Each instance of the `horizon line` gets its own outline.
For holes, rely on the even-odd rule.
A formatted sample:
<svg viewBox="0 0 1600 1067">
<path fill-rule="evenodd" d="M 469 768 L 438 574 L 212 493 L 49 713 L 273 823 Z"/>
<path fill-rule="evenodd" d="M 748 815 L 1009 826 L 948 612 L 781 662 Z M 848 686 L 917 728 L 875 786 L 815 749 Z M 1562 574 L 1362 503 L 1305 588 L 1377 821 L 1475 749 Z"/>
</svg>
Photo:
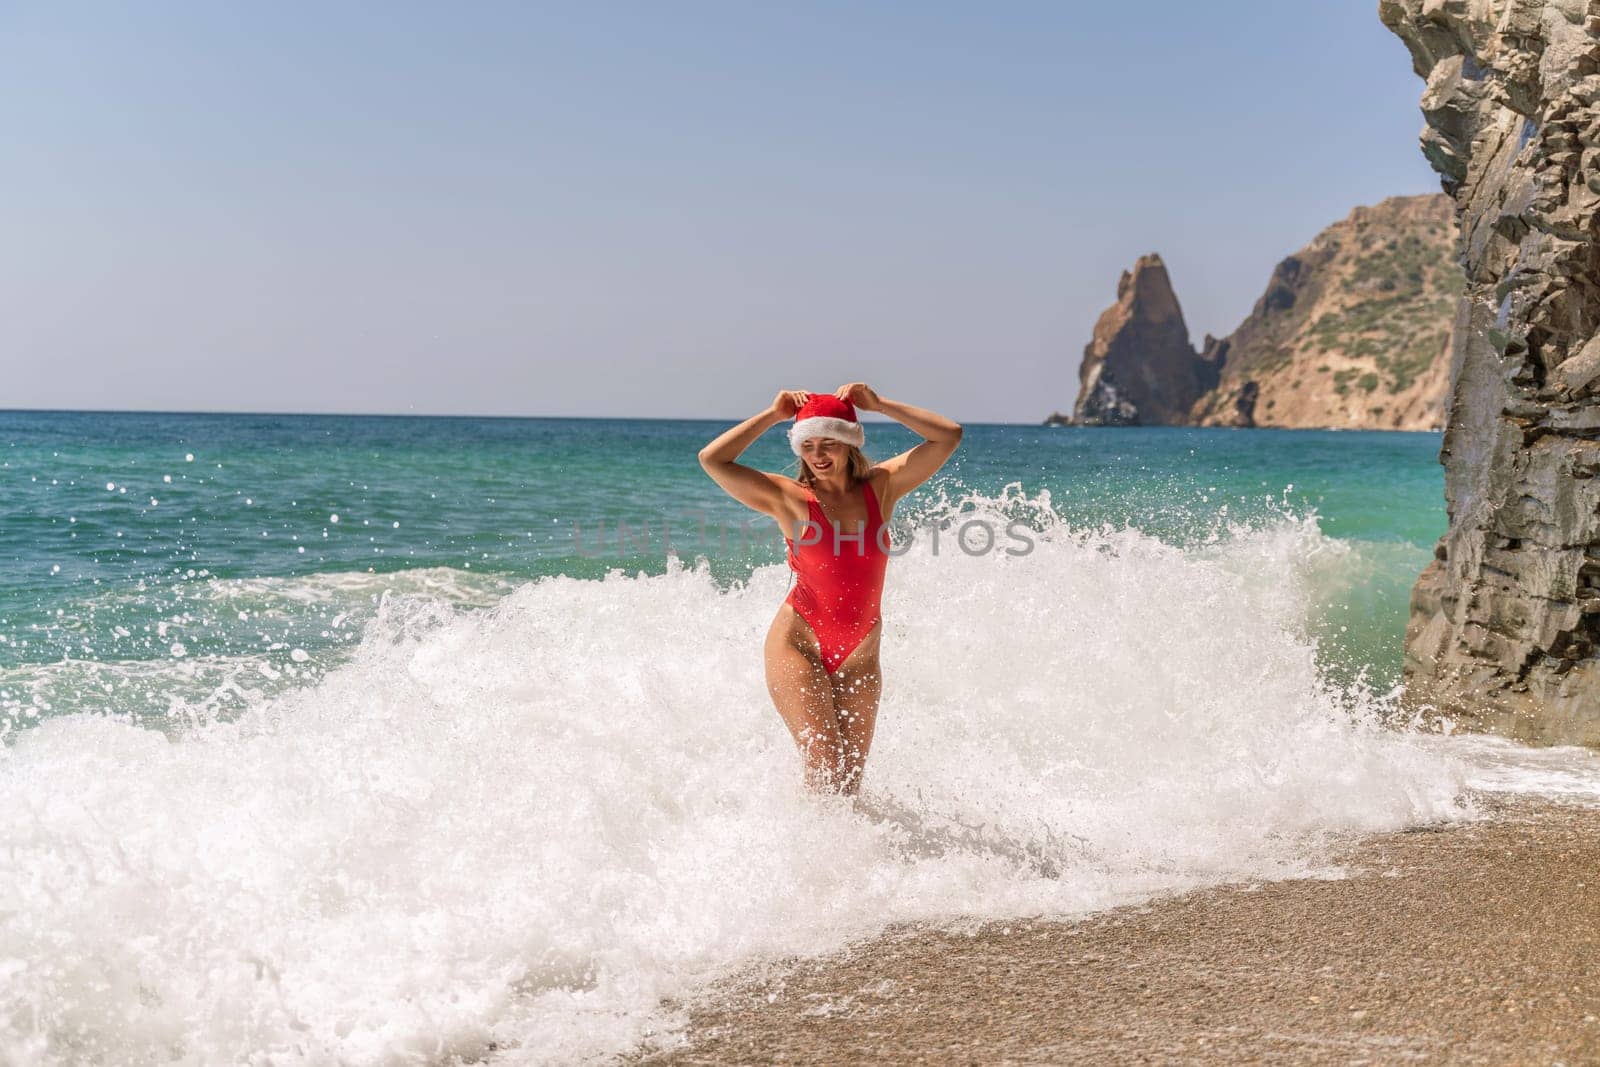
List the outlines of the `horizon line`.
<svg viewBox="0 0 1600 1067">
<path fill-rule="evenodd" d="M 60 408 L 55 407 L 0 407 L 0 415 L 15 413 L 40 414 L 169 415 L 267 416 L 302 418 L 328 417 L 351 418 L 425 418 L 448 419 L 564 420 L 695 421 L 726 421 L 723 416 L 680 416 L 676 417 L 633 415 L 531 415 L 395 412 L 283 411 L 255 410 L 143 409 Z M 968 421 L 962 425 L 1016 425 L 1021 426 L 1044 425 L 1045 418 L 1038 422 Z M 890 425 L 903 425 L 892 419 L 881 418 L 869 420 Z M 749 415 L 732 419 L 735 424 Z"/>
<path fill-rule="evenodd" d="M 527 421 L 653 421 L 737 423 L 744 419 L 713 416 L 686 417 L 611 415 L 506 415 L 373 412 L 314 412 L 158 409 L 0 408 L 0 414 L 48 414 L 238 416 L 263 416 L 291 418 L 453 419 Z M 1267 430 L 1284 433 L 1303 432 L 1370 433 L 1422 433 L 1438 435 L 1443 429 L 1406 430 L 1375 427 L 1285 427 L 1281 426 L 1229 427 L 1182 424 L 1121 427 L 1105 427 L 1050 423 L 1047 418 L 1034 422 L 986 421 L 972 420 L 960 422 L 964 426 L 998 426 L 1093 430 L 1105 429 L 1238 430 Z M 891 418 L 868 419 L 873 424 L 909 428 Z"/>
</svg>

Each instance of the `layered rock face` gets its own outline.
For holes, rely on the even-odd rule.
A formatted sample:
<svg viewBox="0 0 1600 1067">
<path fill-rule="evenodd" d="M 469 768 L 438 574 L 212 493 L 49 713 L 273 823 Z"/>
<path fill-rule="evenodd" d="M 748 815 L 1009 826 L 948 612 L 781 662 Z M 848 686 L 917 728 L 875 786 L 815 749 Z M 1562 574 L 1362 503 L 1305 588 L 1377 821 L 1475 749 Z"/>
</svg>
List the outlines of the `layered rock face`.
<svg viewBox="0 0 1600 1067">
<path fill-rule="evenodd" d="M 1158 254 L 1140 256 L 1131 272 L 1124 270 L 1117 286 L 1117 301 L 1099 316 L 1079 369 L 1080 389 L 1071 421 L 1085 425 L 1169 425 L 1186 423 L 1195 400 L 1216 384 L 1215 366 L 1194 350 L 1166 269 Z"/>
<path fill-rule="evenodd" d="M 1404 41 L 1426 86 L 1420 103 L 1427 123 L 1421 147 L 1457 204 L 1468 290 L 1458 309 L 1446 430 L 1441 448 L 1450 525 L 1413 592 L 1406 647 L 1406 689 L 1411 699 L 1525 739 L 1600 745 L 1600 436 L 1600 0 L 1381 0 L 1379 17 Z"/>
<path fill-rule="evenodd" d="M 1443 427 L 1448 378 L 1451 321 L 1465 281 L 1455 258 L 1455 216 L 1449 196 L 1432 195 L 1388 198 L 1375 205 L 1358 207 L 1279 263 L 1250 315 L 1223 341 L 1207 340 L 1207 355 L 1221 370 L 1219 386 L 1199 399 L 1188 420 L 1199 425 L 1430 430 Z"/>
</svg>

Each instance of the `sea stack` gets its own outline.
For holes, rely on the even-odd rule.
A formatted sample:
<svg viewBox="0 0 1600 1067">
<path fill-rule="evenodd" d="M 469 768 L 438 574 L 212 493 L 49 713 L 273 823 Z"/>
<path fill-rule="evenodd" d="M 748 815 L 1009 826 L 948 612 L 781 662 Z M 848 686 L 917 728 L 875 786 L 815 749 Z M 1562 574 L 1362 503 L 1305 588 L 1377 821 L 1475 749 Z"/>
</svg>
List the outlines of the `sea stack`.
<svg viewBox="0 0 1600 1067">
<path fill-rule="evenodd" d="M 1080 368 L 1081 387 L 1073 416 L 1053 413 L 1045 422 L 1106 425 L 1158 423 L 1239 427 L 1442 430 L 1448 390 L 1452 323 L 1465 283 L 1456 255 L 1455 206 L 1448 194 L 1389 197 L 1374 205 L 1359 206 L 1276 265 L 1251 313 L 1225 338 L 1206 336 L 1196 357 L 1169 281 L 1158 256 L 1145 256 L 1119 283 L 1117 303 L 1102 315 Z M 1180 416 L 1176 408 L 1192 394 L 1192 407 Z"/>
<path fill-rule="evenodd" d="M 1080 391 L 1073 410 L 1073 422 L 1083 425 L 1177 425 L 1186 423 L 1194 402 L 1216 384 L 1216 367 L 1195 351 L 1163 261 L 1154 253 L 1139 257 L 1132 270 L 1123 272 L 1117 285 L 1117 300 L 1099 316 L 1079 369 Z"/>
<path fill-rule="evenodd" d="M 1456 205 L 1467 291 L 1456 313 L 1446 429 L 1441 447 L 1450 527 L 1412 593 L 1404 667 L 1410 700 L 1529 741 L 1600 744 L 1600 375 L 1600 0 L 1381 0 L 1379 17 L 1409 48 L 1416 73 L 1424 79 L 1422 148 Z"/>
</svg>

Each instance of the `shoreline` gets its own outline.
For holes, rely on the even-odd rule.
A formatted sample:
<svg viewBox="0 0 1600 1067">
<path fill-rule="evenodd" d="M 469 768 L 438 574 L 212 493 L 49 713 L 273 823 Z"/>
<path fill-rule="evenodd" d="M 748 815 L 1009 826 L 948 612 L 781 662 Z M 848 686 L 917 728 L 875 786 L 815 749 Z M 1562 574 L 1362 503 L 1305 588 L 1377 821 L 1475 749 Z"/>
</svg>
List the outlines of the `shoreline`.
<svg viewBox="0 0 1600 1067">
<path fill-rule="evenodd" d="M 803 1063 L 1329 1063 L 1568 1064 L 1600 1062 L 1600 805 L 1479 793 L 1482 820 L 1375 835 L 1338 848 L 1330 857 L 1348 876 L 1223 885 L 1097 913 L 1078 921 L 987 922 L 971 931 L 902 927 L 833 957 L 780 962 L 749 971 L 680 1006 L 689 1026 L 627 1056 L 627 1062 L 650 1064 Z"/>
</svg>

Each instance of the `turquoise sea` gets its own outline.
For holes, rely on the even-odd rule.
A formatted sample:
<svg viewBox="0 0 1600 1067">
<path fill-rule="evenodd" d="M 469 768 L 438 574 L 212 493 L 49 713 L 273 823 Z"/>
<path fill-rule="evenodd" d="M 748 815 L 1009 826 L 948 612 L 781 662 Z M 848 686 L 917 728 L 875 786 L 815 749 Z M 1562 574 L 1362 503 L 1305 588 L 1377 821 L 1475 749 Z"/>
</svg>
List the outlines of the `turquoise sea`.
<svg viewBox="0 0 1600 1067">
<path fill-rule="evenodd" d="M 175 700 L 212 698 L 217 664 L 254 657 L 293 683 L 340 663 L 384 592 L 431 592 L 465 604 L 488 604 L 519 583 L 555 574 L 594 580 L 612 569 L 661 574 L 669 556 L 704 557 L 719 581 L 735 581 L 783 558 L 775 527 L 727 498 L 697 467 L 695 451 L 737 419 L 710 421 L 4 412 L 0 526 L 0 707 L 13 727 L 34 715 L 89 710 L 158 716 Z M 1444 526 L 1437 434 L 1066 428 L 975 424 L 945 471 L 899 508 L 902 532 L 919 521 L 952 521 L 947 502 L 1016 486 L 1028 498 L 1045 492 L 1056 515 L 1073 527 L 1131 526 L 1180 547 L 1204 544 L 1240 524 L 1262 529 L 1291 517 L 1310 522 L 1365 563 L 1360 579 L 1327 591 L 1311 619 L 1330 665 L 1343 672 L 1366 667 L 1375 683 L 1396 680 L 1408 589 Z M 768 470 L 794 469 L 779 430 L 747 451 L 744 461 Z M 917 440 L 899 425 L 873 424 L 868 454 L 887 457 Z M 185 669 L 165 674 L 130 667 L 180 663 Z"/>
<path fill-rule="evenodd" d="M 1327 874 L 1331 846 L 1348 835 L 1480 817 L 1475 796 L 1492 789 L 1600 796 L 1594 757 L 1463 736 L 1410 718 L 1392 700 L 1409 589 L 1444 526 L 1437 435 L 972 425 L 947 468 L 898 506 L 884 600 L 883 701 L 860 802 L 805 794 L 794 749 L 764 687 L 760 642 L 790 583 L 775 526 L 726 498 L 696 464 L 696 451 L 741 416 L 701 421 L 2 412 L 0 429 L 0 1063 L 583 1063 L 672 1039 L 683 1003 L 744 968 L 834 951 L 895 925 L 1081 914 L 1216 882 Z M 866 452 L 883 458 L 915 442 L 902 427 L 869 422 Z M 743 457 L 768 471 L 791 467 L 780 429 Z"/>
</svg>

